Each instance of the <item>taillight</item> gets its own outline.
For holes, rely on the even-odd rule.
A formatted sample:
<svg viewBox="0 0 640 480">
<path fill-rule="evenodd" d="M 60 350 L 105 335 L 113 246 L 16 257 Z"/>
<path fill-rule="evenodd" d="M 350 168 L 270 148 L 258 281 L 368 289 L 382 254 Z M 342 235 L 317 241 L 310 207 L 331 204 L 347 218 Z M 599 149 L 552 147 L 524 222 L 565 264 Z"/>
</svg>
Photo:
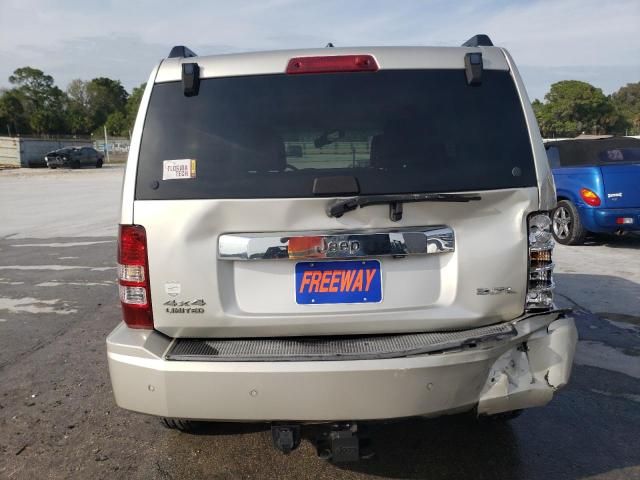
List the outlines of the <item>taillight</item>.
<svg viewBox="0 0 640 480">
<path fill-rule="evenodd" d="M 581 188 L 579 193 L 584 202 L 591 206 L 597 207 L 601 205 L 601 200 L 597 194 L 591 190 L 585 188 Z"/>
<path fill-rule="evenodd" d="M 378 65 L 374 57 L 370 55 L 343 55 L 339 56 L 294 57 L 289 60 L 286 71 L 287 74 L 320 73 L 355 72 L 374 72 L 378 70 Z"/>
<path fill-rule="evenodd" d="M 150 293 L 146 233 L 144 227 L 137 225 L 120 225 L 118 249 L 118 268 L 119 294 L 123 312 L 123 319 L 130 328 L 153 329 L 153 320 Z"/>
<path fill-rule="evenodd" d="M 530 311 L 547 310 L 553 308 L 553 290 L 555 286 L 553 280 L 553 272 L 552 251 L 554 247 L 551 230 L 551 220 L 548 212 L 535 212 L 528 217 L 529 264 L 528 275 L 528 285 L 525 308 Z"/>
</svg>

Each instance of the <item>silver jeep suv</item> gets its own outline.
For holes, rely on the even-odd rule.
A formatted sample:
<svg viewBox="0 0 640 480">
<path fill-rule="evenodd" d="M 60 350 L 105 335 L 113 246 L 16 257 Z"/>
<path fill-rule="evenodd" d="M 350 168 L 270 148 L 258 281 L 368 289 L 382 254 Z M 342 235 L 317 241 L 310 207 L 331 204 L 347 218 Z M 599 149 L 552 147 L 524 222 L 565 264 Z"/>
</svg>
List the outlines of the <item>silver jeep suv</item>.
<svg viewBox="0 0 640 480">
<path fill-rule="evenodd" d="M 538 127 L 521 79 L 509 54 L 480 34 L 459 47 L 369 47 L 279 51 L 198 57 L 185 47 L 176 47 L 151 73 L 138 114 L 124 180 L 118 258 L 123 321 L 107 338 L 109 368 L 116 401 L 123 408 L 164 417 L 168 426 L 187 427 L 191 420 L 272 422 L 274 443 L 285 452 L 298 445 L 300 424 L 331 422 L 334 459 L 357 455 L 356 422 L 472 411 L 479 415 L 511 416 L 525 408 L 545 405 L 569 379 L 577 336 L 571 313 L 554 307 L 552 248 L 549 213 L 555 206 L 555 190 Z"/>
</svg>

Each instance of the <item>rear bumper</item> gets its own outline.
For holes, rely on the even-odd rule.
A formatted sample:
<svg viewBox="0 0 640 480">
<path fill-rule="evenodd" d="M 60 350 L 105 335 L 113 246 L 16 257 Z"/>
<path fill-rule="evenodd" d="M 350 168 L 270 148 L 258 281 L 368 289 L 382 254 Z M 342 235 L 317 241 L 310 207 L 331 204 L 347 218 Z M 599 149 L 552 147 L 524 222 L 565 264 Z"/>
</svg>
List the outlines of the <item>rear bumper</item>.
<svg viewBox="0 0 640 480">
<path fill-rule="evenodd" d="M 108 337 L 107 346 L 110 374 L 117 405 L 127 409 L 159 416 L 209 420 L 242 421 L 267 421 L 280 420 L 303 421 L 366 420 L 435 415 L 477 408 L 481 415 L 547 404 L 555 390 L 566 384 L 569 378 L 577 337 L 574 321 L 559 311 L 515 320 L 517 335 L 508 339 L 501 339 L 469 349 L 455 349 L 446 352 L 399 358 L 345 361 L 269 362 L 214 362 L 168 361 L 163 358 L 171 343 L 170 339 L 156 332 L 133 330 L 121 323 Z"/>
<path fill-rule="evenodd" d="M 621 230 L 628 231 L 640 230 L 640 208 L 631 208 L 615 209 L 601 208 L 585 207 L 580 210 L 581 218 L 586 229 L 592 232 L 608 233 Z M 634 223 L 628 224 L 616 224 L 618 218 L 632 218 Z"/>
</svg>

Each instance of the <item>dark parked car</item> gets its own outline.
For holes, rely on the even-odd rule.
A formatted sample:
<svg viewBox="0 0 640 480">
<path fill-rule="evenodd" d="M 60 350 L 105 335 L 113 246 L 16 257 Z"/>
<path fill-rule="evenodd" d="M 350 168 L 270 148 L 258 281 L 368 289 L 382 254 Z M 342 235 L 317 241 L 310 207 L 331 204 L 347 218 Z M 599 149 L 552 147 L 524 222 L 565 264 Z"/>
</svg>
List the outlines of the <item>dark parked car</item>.
<svg viewBox="0 0 640 480">
<path fill-rule="evenodd" d="M 598 139 L 580 139 L 549 142 L 546 144 L 547 154 L 556 185 L 558 204 L 552 215 L 552 233 L 559 243 L 570 245 L 582 244 L 588 233 L 619 233 L 640 229 L 640 139 L 625 137 L 613 137 Z"/>
<path fill-rule="evenodd" d="M 86 166 L 98 168 L 102 167 L 104 160 L 103 154 L 91 147 L 66 147 L 50 152 L 45 155 L 45 160 L 48 167 L 52 169 L 59 167 L 81 168 Z"/>
</svg>

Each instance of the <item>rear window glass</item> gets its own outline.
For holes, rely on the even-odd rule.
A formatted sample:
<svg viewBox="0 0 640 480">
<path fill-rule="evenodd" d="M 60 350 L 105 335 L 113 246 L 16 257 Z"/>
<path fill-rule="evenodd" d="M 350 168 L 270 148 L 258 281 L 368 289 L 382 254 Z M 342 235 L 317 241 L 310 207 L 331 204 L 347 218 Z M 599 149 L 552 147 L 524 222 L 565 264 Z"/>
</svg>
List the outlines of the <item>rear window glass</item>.
<svg viewBox="0 0 640 480">
<path fill-rule="evenodd" d="M 198 96 L 185 98 L 180 81 L 154 85 L 145 122 L 139 159 L 136 194 L 137 199 L 244 198 L 312 197 L 314 180 L 324 176 L 351 176 L 356 178 L 361 194 L 378 194 L 480 190 L 536 186 L 535 171 L 530 143 L 521 105 L 509 72 L 486 70 L 481 86 L 468 86 L 463 70 L 385 70 L 372 73 L 274 75 L 202 79 Z M 163 180 L 163 168 L 188 168 L 189 164 L 194 169 L 178 179 Z M 169 166 L 167 160 L 181 160 L 179 167 Z"/>
<path fill-rule="evenodd" d="M 560 167 L 560 154 L 557 147 L 548 147 L 546 151 L 549 164 L 550 168 L 555 169 Z"/>
<path fill-rule="evenodd" d="M 640 146 L 637 148 L 614 148 L 605 150 L 600 152 L 599 159 L 602 164 L 623 163 L 640 163 Z"/>
<path fill-rule="evenodd" d="M 551 163 L 553 155 L 557 156 L 561 167 L 575 167 L 620 164 L 636 164 L 640 163 L 640 140 L 634 138 L 624 137 L 618 137 L 614 138 L 610 138 L 587 140 L 571 140 L 554 142 L 553 146 L 548 148 L 547 153 Z"/>
</svg>

